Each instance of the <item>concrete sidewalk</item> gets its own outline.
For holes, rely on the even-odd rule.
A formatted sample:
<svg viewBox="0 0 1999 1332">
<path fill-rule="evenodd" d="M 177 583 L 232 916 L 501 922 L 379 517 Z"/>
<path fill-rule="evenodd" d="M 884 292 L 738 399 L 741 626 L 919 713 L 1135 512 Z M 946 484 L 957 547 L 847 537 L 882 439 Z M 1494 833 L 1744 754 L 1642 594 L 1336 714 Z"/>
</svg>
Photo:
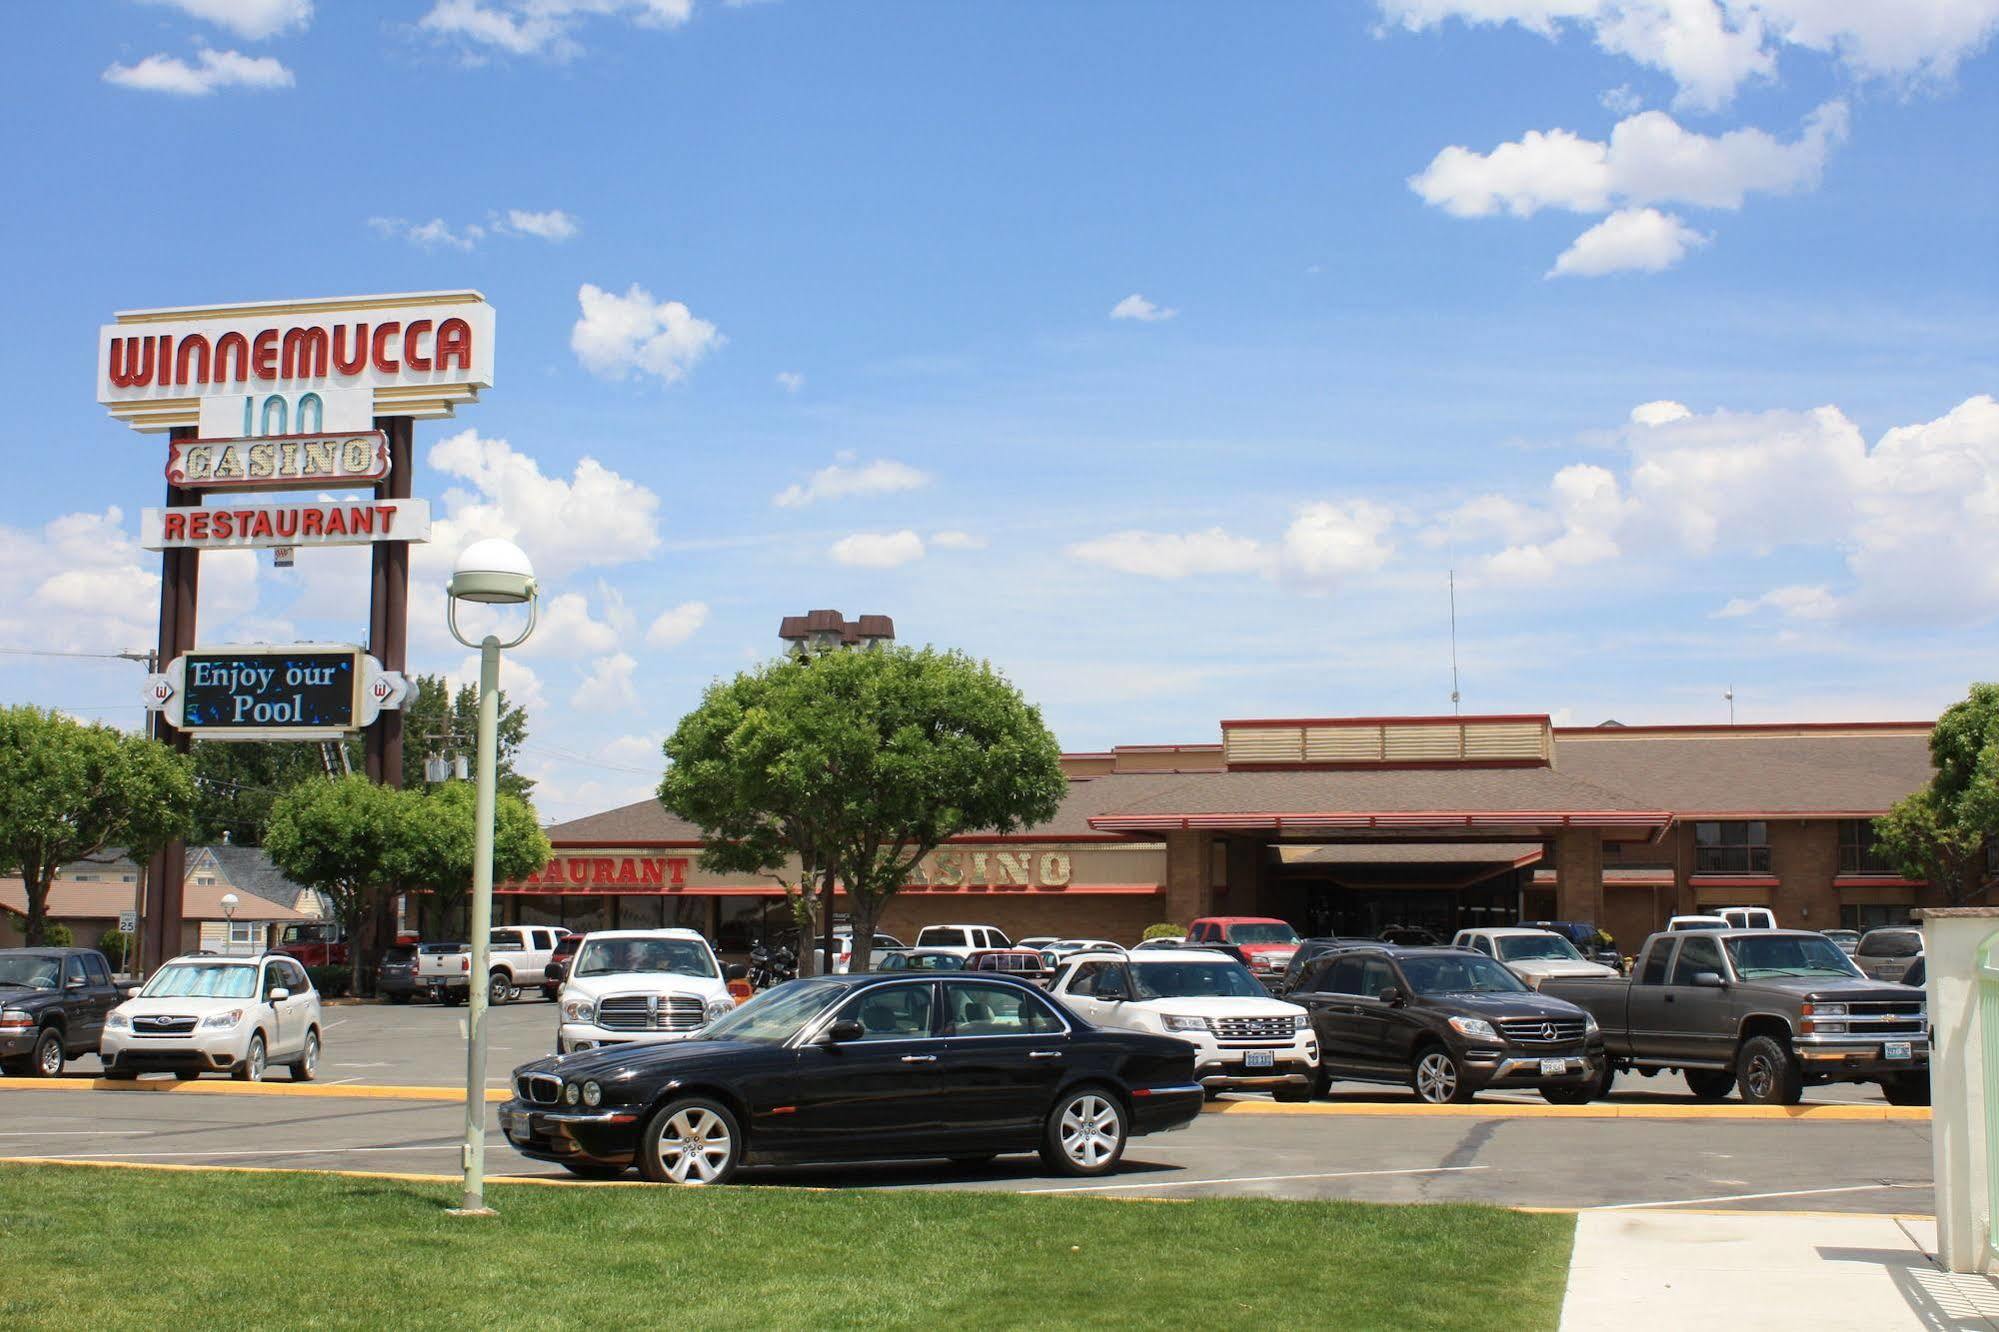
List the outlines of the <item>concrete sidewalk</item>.
<svg viewBox="0 0 1999 1332">
<path fill-rule="evenodd" d="M 1985 1277 L 1952 1276 L 1934 1265 L 1935 1225 L 1929 1220 L 1823 1214 L 1702 1213 L 1658 1210 L 1605 1210 L 1580 1213 L 1561 1332 L 1628 1332 L 1632 1325 L 1810 1330 L 1817 1332 L 1899 1332 L 1903 1329 L 1999 1331 L 1999 1287 Z"/>
</svg>

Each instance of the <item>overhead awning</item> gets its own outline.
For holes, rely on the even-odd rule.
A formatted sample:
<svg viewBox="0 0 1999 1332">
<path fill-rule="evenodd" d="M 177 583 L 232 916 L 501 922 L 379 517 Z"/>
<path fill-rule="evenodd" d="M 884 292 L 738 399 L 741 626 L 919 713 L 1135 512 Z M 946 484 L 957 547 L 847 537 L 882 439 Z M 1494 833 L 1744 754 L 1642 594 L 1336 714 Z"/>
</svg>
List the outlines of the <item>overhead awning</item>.
<svg viewBox="0 0 1999 1332">
<path fill-rule="evenodd" d="M 1446 842 L 1442 843 L 1368 843 L 1283 845 L 1276 848 L 1280 862 L 1285 865 L 1504 865 L 1517 868 L 1539 861 L 1545 852 L 1542 844 L 1536 842 L 1504 843 Z"/>
</svg>

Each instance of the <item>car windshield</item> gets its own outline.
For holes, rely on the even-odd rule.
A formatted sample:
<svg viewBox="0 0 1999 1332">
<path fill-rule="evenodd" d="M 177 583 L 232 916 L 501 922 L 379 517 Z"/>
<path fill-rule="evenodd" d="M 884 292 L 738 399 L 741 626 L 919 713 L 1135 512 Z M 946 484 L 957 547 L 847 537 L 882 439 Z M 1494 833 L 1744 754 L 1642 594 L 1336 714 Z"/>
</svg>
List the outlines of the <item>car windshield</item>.
<svg viewBox="0 0 1999 1332">
<path fill-rule="evenodd" d="M 704 1039 L 781 1044 L 843 997 L 848 991 L 841 985 L 816 985 L 793 980 L 765 991 L 707 1027 L 700 1035 Z"/>
<path fill-rule="evenodd" d="M 1405 956 L 1398 959 L 1402 971 L 1417 994 L 1428 996 L 1451 994 L 1516 993 L 1525 991 L 1529 988 L 1503 966 L 1483 955 L 1467 953 L 1461 956 Z"/>
<path fill-rule="evenodd" d="M 903 969 L 920 970 L 935 970 L 939 971 L 964 969 L 966 959 L 961 955 L 945 953 L 917 953 L 905 955 Z"/>
<path fill-rule="evenodd" d="M 39 989 L 53 989 L 58 987 L 61 964 L 60 957 L 47 955 L 18 954 L 0 957 L 0 983 Z"/>
<path fill-rule="evenodd" d="M 1824 938 L 1776 935 L 1761 937 L 1739 937 L 1726 940 L 1725 945 L 1737 975 L 1745 980 L 1785 976 L 1820 976 L 1855 977 L 1861 975 L 1846 955 L 1833 941 Z"/>
<path fill-rule="evenodd" d="M 625 938 L 588 940 L 578 951 L 570 975 L 575 978 L 625 973 L 665 973 L 711 978 L 717 974 L 712 956 L 704 942 L 690 939 Z"/>
<path fill-rule="evenodd" d="M 1718 930 L 1730 928 L 1725 920 L 1715 920 L 1682 920 L 1672 925 L 1672 930 L 1676 932 L 1683 932 L 1709 930 Z"/>
<path fill-rule="evenodd" d="M 1508 961 L 1533 960 L 1584 960 L 1581 955 L 1567 939 L 1553 934 L 1535 936 L 1502 937 L 1496 940 L 1499 958 Z"/>
<path fill-rule="evenodd" d="M 255 994 L 257 968 L 252 964 L 191 961 L 167 964 L 144 985 L 140 998 L 182 997 L 249 998 Z"/>
<path fill-rule="evenodd" d="M 1914 931 L 1893 930 L 1878 930 L 1869 933 L 1860 940 L 1857 951 L 1862 955 L 1873 957 L 1915 957 L 1922 949 L 1922 936 Z"/>
<path fill-rule="evenodd" d="M 1186 961 L 1134 965 L 1131 969 L 1139 996 L 1144 999 L 1228 997 L 1269 998 L 1269 992 L 1239 963 Z"/>
<path fill-rule="evenodd" d="M 1282 922 L 1235 923 L 1227 928 L 1228 942 L 1239 944 L 1297 943 L 1298 936 L 1291 926 Z"/>
</svg>

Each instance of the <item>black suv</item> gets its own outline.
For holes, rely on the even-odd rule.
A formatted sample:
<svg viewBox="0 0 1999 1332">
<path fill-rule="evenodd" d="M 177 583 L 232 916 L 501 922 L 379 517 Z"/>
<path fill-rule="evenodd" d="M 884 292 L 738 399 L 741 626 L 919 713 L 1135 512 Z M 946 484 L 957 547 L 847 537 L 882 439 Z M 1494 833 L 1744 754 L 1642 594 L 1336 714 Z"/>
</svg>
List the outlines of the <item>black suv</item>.
<svg viewBox="0 0 1999 1332">
<path fill-rule="evenodd" d="M 1443 947 L 1399 948 L 1378 945 L 1329 953 L 1314 963 L 1286 999 L 1307 1008 L 1322 1051 L 1318 1095 L 1335 1079 L 1408 1083 L 1423 1102 L 1466 1103 L 1480 1090 L 1497 1087 L 1535 1088 L 1556 1105 L 1587 1102 L 1607 1056 L 1595 1020 L 1575 1004 L 1535 993 L 1497 961 L 1470 950 Z"/>
<path fill-rule="evenodd" d="M 0 1068 L 10 1075 L 59 1076 L 67 1057 L 97 1053 L 106 1015 L 122 1000 L 104 955 L 93 949 L 43 947 L 0 950 Z"/>
</svg>

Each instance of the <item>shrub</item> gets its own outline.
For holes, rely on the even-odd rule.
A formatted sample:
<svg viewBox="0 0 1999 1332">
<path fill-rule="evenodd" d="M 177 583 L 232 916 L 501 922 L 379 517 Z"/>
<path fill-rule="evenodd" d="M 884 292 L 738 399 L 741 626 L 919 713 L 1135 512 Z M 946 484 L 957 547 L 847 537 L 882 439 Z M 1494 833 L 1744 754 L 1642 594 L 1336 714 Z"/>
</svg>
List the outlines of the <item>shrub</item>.
<svg viewBox="0 0 1999 1332">
<path fill-rule="evenodd" d="M 1184 936 L 1186 932 L 1185 928 L 1171 923 L 1158 923 L 1146 927 L 1141 938 L 1141 942 L 1162 937 L 1177 937 Z"/>
<path fill-rule="evenodd" d="M 113 971 L 122 971 L 130 943 L 130 936 L 116 930 L 107 930 L 98 939 L 97 947 L 105 956 Z"/>
<path fill-rule="evenodd" d="M 73 932 L 67 924 L 57 921 L 45 921 L 43 946 L 54 947 L 69 947 L 74 946 Z"/>
<path fill-rule="evenodd" d="M 343 966 L 314 966 L 307 968 L 308 975 L 322 998 L 336 998 L 348 996 L 351 991 L 351 977 L 350 968 Z"/>
</svg>

